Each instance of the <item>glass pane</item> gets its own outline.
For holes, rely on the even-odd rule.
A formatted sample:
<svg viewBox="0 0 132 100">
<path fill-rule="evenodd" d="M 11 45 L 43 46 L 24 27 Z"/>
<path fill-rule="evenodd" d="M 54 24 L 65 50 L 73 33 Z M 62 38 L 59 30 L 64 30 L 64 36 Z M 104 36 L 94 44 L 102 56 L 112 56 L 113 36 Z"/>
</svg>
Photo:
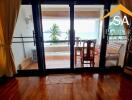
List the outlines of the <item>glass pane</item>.
<svg viewBox="0 0 132 100">
<path fill-rule="evenodd" d="M 100 48 L 100 47 L 102 31 L 102 20 L 100 20 L 100 17 L 103 16 L 103 9 L 104 7 L 100 5 L 75 5 L 75 23 L 74 27 L 75 31 L 75 45 L 74 50 L 75 48 L 75 55 L 74 53 L 75 59 L 75 68 L 84 67 L 99 67 Z"/>
<path fill-rule="evenodd" d="M 33 22 L 32 9 L 31 5 L 21 5 L 20 9 L 19 14 L 16 25 L 13 36 L 12 47 L 13 55 L 14 53 L 15 65 L 17 70 L 25 70 L 38 69 L 37 56 L 36 51 L 36 47 L 34 43 L 33 35 L 34 25 L 33 27 Z"/>
<path fill-rule="evenodd" d="M 42 19 L 43 31 L 44 41 L 45 51 L 46 65 L 46 69 L 64 68 L 70 68 L 70 53 L 69 36 L 69 6 L 67 5 L 43 5 L 41 6 L 42 14 Z"/>
<path fill-rule="evenodd" d="M 113 19 L 115 18 L 113 17 L 118 16 L 118 19 L 121 23 L 122 19 L 121 12 L 117 12 L 119 13 L 115 13 L 114 15 L 110 16 L 109 28 L 109 32 L 107 45 L 106 58 L 106 66 L 123 66 L 124 59 L 126 47 L 126 36 L 125 32 L 124 27 L 122 24 L 116 25 L 117 23 L 118 22 Z M 111 10 L 117 6 L 117 5 L 112 6 L 114 5 L 112 5 Z"/>
</svg>

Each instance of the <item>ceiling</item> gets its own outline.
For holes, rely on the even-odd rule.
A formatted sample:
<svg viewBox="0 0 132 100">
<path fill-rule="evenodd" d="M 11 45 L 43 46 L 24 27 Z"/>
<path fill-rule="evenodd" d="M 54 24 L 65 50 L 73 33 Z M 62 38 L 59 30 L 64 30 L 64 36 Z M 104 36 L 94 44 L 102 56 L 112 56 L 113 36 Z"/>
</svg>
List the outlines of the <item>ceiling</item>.
<svg viewBox="0 0 132 100">
<path fill-rule="evenodd" d="M 44 17 L 69 17 L 70 9 L 68 5 L 41 5 L 42 15 Z M 84 18 L 89 17 L 96 18 L 100 16 L 100 13 L 102 9 L 103 11 L 103 6 L 101 5 L 92 5 L 94 6 L 90 5 L 75 5 L 75 17 L 80 18 Z"/>
<path fill-rule="evenodd" d="M 69 5 L 41 5 L 41 10 L 44 11 L 69 11 L 70 10 Z M 104 6 L 103 8 L 103 5 L 75 5 L 75 11 L 98 11 L 103 10 Z"/>
</svg>

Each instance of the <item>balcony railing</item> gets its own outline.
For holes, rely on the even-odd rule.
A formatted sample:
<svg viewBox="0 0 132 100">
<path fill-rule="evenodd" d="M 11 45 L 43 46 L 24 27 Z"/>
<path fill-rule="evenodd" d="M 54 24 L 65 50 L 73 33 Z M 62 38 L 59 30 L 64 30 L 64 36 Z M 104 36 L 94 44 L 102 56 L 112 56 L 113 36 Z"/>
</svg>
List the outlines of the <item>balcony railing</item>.
<svg viewBox="0 0 132 100">
<path fill-rule="evenodd" d="M 14 37 L 12 38 L 17 39 L 22 39 L 17 41 L 17 40 L 14 41 L 13 39 L 13 42 L 11 43 L 29 43 L 33 42 L 35 46 L 35 41 L 34 37 L 29 36 L 31 37 L 27 36 L 27 37 L 20 36 L 22 37 Z M 127 40 L 127 39 L 126 35 L 108 35 L 108 40 L 111 41 L 122 41 Z M 42 41 L 45 43 L 69 43 L 69 40 L 60 40 L 56 41 L 48 40 L 46 41 Z M 80 41 L 86 41 L 84 40 L 75 40 L 75 42 Z M 24 40 L 27 39 L 29 40 Z"/>
</svg>

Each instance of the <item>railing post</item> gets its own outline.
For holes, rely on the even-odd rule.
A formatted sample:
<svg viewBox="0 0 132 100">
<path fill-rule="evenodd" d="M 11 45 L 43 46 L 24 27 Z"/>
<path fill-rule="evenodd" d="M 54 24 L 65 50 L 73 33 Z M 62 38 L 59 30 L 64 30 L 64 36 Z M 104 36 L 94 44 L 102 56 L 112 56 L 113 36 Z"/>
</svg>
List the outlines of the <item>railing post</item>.
<svg viewBox="0 0 132 100">
<path fill-rule="evenodd" d="M 26 58 L 26 53 L 25 49 L 24 40 L 22 34 L 21 34 L 22 46 L 23 46 L 24 58 Z"/>
</svg>

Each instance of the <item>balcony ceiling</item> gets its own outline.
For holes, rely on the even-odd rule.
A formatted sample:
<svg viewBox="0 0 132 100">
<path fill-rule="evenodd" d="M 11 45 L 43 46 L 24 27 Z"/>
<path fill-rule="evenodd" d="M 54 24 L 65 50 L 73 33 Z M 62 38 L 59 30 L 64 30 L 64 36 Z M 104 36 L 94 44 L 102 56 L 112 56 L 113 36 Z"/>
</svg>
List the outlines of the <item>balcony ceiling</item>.
<svg viewBox="0 0 132 100">
<path fill-rule="evenodd" d="M 70 9 L 68 5 L 42 5 L 41 8 L 42 12 L 42 16 L 45 17 L 69 17 Z M 94 6 L 90 5 L 85 6 L 87 5 L 76 5 L 75 8 L 75 17 L 86 18 L 86 17 L 90 17 L 95 18 L 100 16 L 100 11 L 103 10 L 103 6 L 101 5 L 92 5 Z"/>
<path fill-rule="evenodd" d="M 41 10 L 44 11 L 70 11 L 70 9 L 68 5 L 41 5 Z M 75 11 L 99 11 L 103 9 L 103 5 L 75 5 Z"/>
</svg>

